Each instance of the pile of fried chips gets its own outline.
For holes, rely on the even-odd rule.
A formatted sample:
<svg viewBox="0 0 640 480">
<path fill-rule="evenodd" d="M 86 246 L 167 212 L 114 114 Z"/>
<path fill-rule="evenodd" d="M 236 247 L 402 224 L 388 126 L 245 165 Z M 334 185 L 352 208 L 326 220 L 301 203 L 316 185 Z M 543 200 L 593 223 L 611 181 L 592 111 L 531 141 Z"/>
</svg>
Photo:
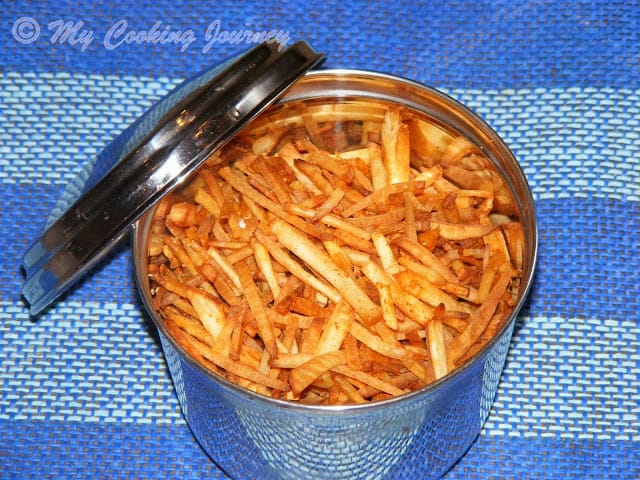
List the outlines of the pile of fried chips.
<svg viewBox="0 0 640 480">
<path fill-rule="evenodd" d="M 380 116 L 368 115 L 361 119 L 320 119 L 298 106 L 298 115 L 291 121 L 249 129 L 209 159 L 185 188 L 165 198 L 155 212 L 149 243 L 149 272 L 154 306 L 170 334 L 193 357 L 214 372 L 243 387 L 271 397 L 313 404 L 350 404 L 382 400 L 418 389 L 444 376 L 473 356 L 502 326 L 515 306 L 523 260 L 523 232 L 512 197 L 501 178 L 477 147 L 410 112 L 388 106 Z"/>
</svg>

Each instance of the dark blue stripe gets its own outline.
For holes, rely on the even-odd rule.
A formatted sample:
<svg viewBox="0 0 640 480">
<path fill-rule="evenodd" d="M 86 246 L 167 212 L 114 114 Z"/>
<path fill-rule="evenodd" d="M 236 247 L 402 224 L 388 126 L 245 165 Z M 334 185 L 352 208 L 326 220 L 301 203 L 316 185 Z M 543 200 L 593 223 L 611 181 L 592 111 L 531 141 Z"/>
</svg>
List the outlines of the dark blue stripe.
<svg viewBox="0 0 640 480">
<path fill-rule="evenodd" d="M 603 199 L 564 198 L 538 201 L 539 245 L 539 260 L 536 274 L 524 313 L 534 315 L 636 319 L 640 318 L 640 299 L 637 281 L 640 264 L 636 255 L 640 248 L 640 203 Z"/>
<path fill-rule="evenodd" d="M 127 479 L 137 478 L 154 479 L 178 478 L 182 479 L 227 478 L 201 450 L 186 426 L 172 426 L 59 422 L 0 422 L 0 479 L 59 479 L 66 478 Z M 524 478 L 547 479 L 571 478 L 590 479 L 616 478 L 621 480 L 638 478 L 640 472 L 636 462 L 640 447 L 638 442 L 615 440 L 590 440 L 490 437 L 481 435 L 464 456 L 444 478 L 451 480 L 475 478 Z"/>
<path fill-rule="evenodd" d="M 640 452 L 640 442 L 612 440 L 589 440 L 493 437 L 480 437 L 467 453 L 446 476 L 446 480 L 465 480 L 475 478 L 556 480 L 561 479 L 612 479 L 625 480 L 638 479 L 640 474 L 637 459 Z"/>
<path fill-rule="evenodd" d="M 186 426 L 159 426 L 153 425 L 56 422 L 0 422 L 0 479 L 67 479 L 71 478 L 96 479 L 175 479 L 227 478 L 199 447 Z"/>
<path fill-rule="evenodd" d="M 531 292 L 523 310 L 526 315 L 558 315 L 567 317 L 640 318 L 640 298 L 638 294 L 637 277 L 639 264 L 634 252 L 640 251 L 640 203 L 601 199 L 564 198 L 537 201 L 540 235 L 539 262 Z M 14 207 L 0 211 L 0 237 L 5 243 L 5 250 L 0 257 L 0 298 L 9 301 L 19 302 L 19 288 L 23 280 L 19 267 L 21 256 L 32 239 L 37 235 L 53 204 L 53 199 L 61 193 L 61 189 L 52 187 L 0 184 L 0 196 L 9 202 L 16 201 Z M 137 294 L 133 280 L 129 242 L 124 242 L 65 298 L 70 301 L 91 301 L 125 303 L 137 303 Z"/>
<path fill-rule="evenodd" d="M 306 39 L 319 49 L 328 53 L 327 66 L 378 70 L 410 77 L 436 86 L 470 88 L 599 86 L 637 88 L 640 84 L 640 65 L 637 47 L 640 42 L 640 9 L 631 1 L 626 8 L 606 1 L 554 2 L 512 2 L 506 1 L 436 2 L 420 5 L 404 1 L 392 3 L 349 0 L 330 0 L 323 2 L 321 8 L 311 9 L 301 0 L 281 4 L 277 1 L 212 3 L 196 2 L 178 7 L 172 1 L 160 0 L 121 7 L 113 2 L 89 2 L 80 7 L 76 0 L 51 2 L 22 0 L 6 6 L 2 14 L 0 65 L 2 70 L 113 73 L 184 78 L 239 51 L 245 47 L 222 42 L 221 37 L 205 52 L 207 28 L 218 20 L 221 31 L 285 31 L 292 41 Z M 121 19 L 127 22 L 127 32 L 150 31 L 155 21 L 161 21 L 158 31 L 181 32 L 192 30 L 195 40 L 182 52 L 182 44 L 123 44 L 110 50 L 103 43 L 109 32 Z M 56 29 L 48 26 L 57 20 L 68 21 L 81 30 L 91 30 L 94 39 L 83 52 L 79 43 L 71 45 L 73 36 L 55 38 Z M 14 38 L 11 27 L 23 16 L 34 17 L 40 26 L 40 37 L 32 44 L 20 44 Z"/>
</svg>

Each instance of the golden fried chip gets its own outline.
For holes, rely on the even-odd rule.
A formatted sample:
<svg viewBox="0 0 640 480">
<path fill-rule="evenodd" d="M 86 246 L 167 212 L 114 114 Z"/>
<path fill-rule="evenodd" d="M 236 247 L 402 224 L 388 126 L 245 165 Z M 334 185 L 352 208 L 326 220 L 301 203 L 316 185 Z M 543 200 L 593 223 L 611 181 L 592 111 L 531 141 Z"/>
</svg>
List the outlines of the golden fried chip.
<svg viewBox="0 0 640 480">
<path fill-rule="evenodd" d="M 291 387 L 294 394 L 299 396 L 305 388 L 307 388 L 310 384 L 324 373 L 340 365 L 346 364 L 346 357 L 343 351 L 333 351 L 315 356 L 308 361 L 292 369 L 289 375 Z"/>
</svg>

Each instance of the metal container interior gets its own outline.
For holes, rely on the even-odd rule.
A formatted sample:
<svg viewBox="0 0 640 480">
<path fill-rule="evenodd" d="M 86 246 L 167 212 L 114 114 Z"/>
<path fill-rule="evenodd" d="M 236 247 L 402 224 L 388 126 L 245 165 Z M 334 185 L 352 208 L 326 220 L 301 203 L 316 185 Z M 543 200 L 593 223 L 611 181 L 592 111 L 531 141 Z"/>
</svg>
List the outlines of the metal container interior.
<svg viewBox="0 0 640 480">
<path fill-rule="evenodd" d="M 484 121 L 458 102 L 435 90 L 414 82 L 373 72 L 342 70 L 323 70 L 309 73 L 295 84 L 277 104 L 300 100 L 331 102 L 359 99 L 384 100 L 415 110 L 456 131 L 481 148 L 488 159 L 494 163 L 515 198 L 525 233 L 525 269 L 515 309 L 499 333 L 466 364 L 433 384 L 408 394 L 372 404 L 340 406 L 310 406 L 268 398 L 243 389 L 210 372 L 195 361 L 172 339 L 152 309 L 147 275 L 146 246 L 152 211 L 134 225 L 133 253 L 138 287 L 147 311 L 157 327 L 178 398 L 188 425 L 203 448 L 222 469 L 233 478 L 439 478 L 462 456 L 477 436 L 487 417 L 495 395 L 509 345 L 516 317 L 530 286 L 537 257 L 537 230 L 534 202 L 525 177 L 515 158 L 500 138 Z"/>
</svg>

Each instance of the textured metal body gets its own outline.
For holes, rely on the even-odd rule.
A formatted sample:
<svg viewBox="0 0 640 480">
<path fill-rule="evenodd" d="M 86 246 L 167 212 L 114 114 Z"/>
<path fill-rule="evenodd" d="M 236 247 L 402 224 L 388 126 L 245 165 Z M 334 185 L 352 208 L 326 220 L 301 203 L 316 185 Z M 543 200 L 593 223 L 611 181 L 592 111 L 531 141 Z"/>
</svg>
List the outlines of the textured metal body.
<svg viewBox="0 0 640 480">
<path fill-rule="evenodd" d="M 385 401 L 364 405 L 340 406 L 309 406 L 271 399 L 245 390 L 207 371 L 193 360 L 167 334 L 151 307 L 146 269 L 146 246 L 151 214 L 147 214 L 134 226 L 134 253 L 136 277 L 142 298 L 160 333 L 163 348 L 184 416 L 204 450 L 233 478 L 334 478 L 425 478 L 424 471 L 430 472 L 429 478 L 438 478 L 463 455 L 481 430 L 493 402 L 509 345 L 516 316 L 528 291 L 536 261 L 537 231 L 533 200 L 524 175 L 510 151 L 488 125 L 460 104 L 439 92 L 416 83 L 384 75 L 355 71 L 319 71 L 308 74 L 293 87 L 282 100 L 371 98 L 394 102 L 421 111 L 471 139 L 497 167 L 517 200 L 519 212 L 525 231 L 525 268 L 516 309 L 496 337 L 461 368 L 423 389 Z"/>
<path fill-rule="evenodd" d="M 395 402 L 385 402 L 365 408 L 303 408 L 247 394 L 220 382 L 214 381 L 162 335 L 162 343 L 178 397 L 188 424 L 205 451 L 233 478 L 284 478 L 288 479 L 315 478 L 334 479 L 411 478 L 425 471 L 431 472 L 430 478 L 438 478 L 462 455 L 475 439 L 488 415 L 497 387 L 511 335 L 510 327 L 493 346 L 458 376 L 427 392 L 414 394 Z"/>
</svg>

